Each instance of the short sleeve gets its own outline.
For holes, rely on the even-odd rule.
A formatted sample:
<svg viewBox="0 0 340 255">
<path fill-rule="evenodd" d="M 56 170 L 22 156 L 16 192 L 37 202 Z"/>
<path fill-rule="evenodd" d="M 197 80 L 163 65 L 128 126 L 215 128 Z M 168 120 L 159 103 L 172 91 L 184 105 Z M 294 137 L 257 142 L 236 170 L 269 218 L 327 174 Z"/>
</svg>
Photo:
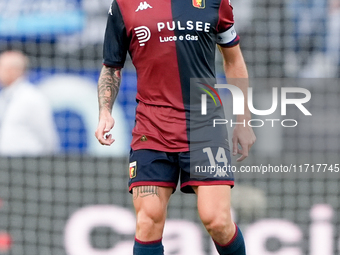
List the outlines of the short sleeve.
<svg viewBox="0 0 340 255">
<path fill-rule="evenodd" d="M 233 9 L 231 5 L 229 0 L 221 0 L 221 2 L 219 10 L 219 16 L 218 23 L 216 28 L 217 32 L 217 40 L 216 40 L 219 45 L 223 47 L 231 47 L 237 45 L 239 42 L 239 37 L 236 32 L 234 25 L 234 20 Z"/>
<path fill-rule="evenodd" d="M 104 57 L 103 64 L 107 66 L 114 67 L 123 67 L 126 59 L 126 55 L 128 50 L 129 45 L 129 41 L 127 36 L 126 29 L 122 15 L 119 7 L 116 0 L 114 0 L 111 5 L 108 16 L 105 34 L 104 42 L 103 55 Z"/>
</svg>

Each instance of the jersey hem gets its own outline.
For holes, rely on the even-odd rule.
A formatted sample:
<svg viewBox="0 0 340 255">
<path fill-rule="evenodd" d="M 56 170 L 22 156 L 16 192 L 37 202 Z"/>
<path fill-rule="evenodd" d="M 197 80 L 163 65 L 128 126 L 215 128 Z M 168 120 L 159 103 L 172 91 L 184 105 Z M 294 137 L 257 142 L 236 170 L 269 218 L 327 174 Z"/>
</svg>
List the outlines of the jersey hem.
<svg viewBox="0 0 340 255">
<path fill-rule="evenodd" d="M 179 148 L 174 148 L 174 149 L 166 147 L 154 146 L 131 146 L 131 149 L 135 151 L 137 150 L 141 150 L 145 149 L 154 150 L 162 152 L 189 152 L 189 146 L 184 148 L 185 147 Z"/>
<path fill-rule="evenodd" d="M 173 104 L 169 102 L 161 101 L 156 101 L 148 100 L 143 98 L 139 95 L 137 93 L 136 100 L 138 103 L 140 102 L 148 106 L 152 106 L 167 107 L 172 108 L 179 111 L 185 111 L 185 108 L 177 107 Z"/>
</svg>

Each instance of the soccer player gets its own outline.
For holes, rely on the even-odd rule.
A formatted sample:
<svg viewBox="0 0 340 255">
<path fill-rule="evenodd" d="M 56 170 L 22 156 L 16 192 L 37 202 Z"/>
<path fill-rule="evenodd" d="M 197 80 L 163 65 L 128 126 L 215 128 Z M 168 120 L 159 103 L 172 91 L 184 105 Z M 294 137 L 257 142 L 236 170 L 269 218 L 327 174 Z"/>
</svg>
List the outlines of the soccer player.
<svg viewBox="0 0 340 255">
<path fill-rule="evenodd" d="M 225 72 L 228 79 L 234 78 L 235 83 L 243 92 L 247 103 L 247 69 L 239 45 L 239 38 L 234 27 L 233 13 L 229 0 L 145 0 L 113 0 L 109 11 L 104 44 L 104 64 L 98 81 L 99 123 L 95 135 L 101 144 L 110 145 L 115 141 L 109 133 L 115 122 L 111 115 L 112 107 L 119 90 L 121 73 L 128 51 L 137 70 L 137 97 L 136 120 L 131 144 L 129 190 L 132 194 L 137 220 L 135 240 L 133 255 L 163 255 L 162 235 L 166 216 L 167 205 L 171 194 L 175 191 L 179 178 L 182 192 L 197 194 L 197 208 L 202 222 L 214 241 L 220 255 L 245 255 L 245 246 L 241 231 L 231 219 L 230 206 L 230 192 L 234 182 L 232 173 L 219 174 L 218 176 L 198 176 L 193 173 L 192 166 L 209 166 L 222 163 L 226 166 L 230 164 L 230 156 L 226 128 L 218 127 L 211 129 L 212 119 L 217 116 L 222 119 L 222 106 L 217 104 L 215 108 L 208 107 L 209 114 L 198 114 L 204 121 L 193 119 L 193 111 L 201 106 L 191 103 L 197 100 L 198 91 L 215 91 L 210 81 L 215 79 L 215 51 L 217 43 L 223 56 Z M 233 155 L 241 154 L 237 161 L 245 159 L 251 146 L 256 141 L 252 128 L 246 125 L 236 125 L 233 132 L 232 145 Z M 237 116 L 237 122 L 246 122 L 251 118 L 249 110 L 245 104 L 245 114 Z M 192 78 L 202 78 L 203 82 L 192 83 Z M 196 89 L 197 84 L 204 87 Z"/>
</svg>

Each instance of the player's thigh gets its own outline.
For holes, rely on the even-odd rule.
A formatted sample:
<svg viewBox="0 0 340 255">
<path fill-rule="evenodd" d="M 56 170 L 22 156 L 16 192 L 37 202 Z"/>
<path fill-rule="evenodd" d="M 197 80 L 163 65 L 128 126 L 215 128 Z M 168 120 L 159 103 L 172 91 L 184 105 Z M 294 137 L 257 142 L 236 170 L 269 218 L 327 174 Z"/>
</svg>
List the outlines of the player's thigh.
<svg viewBox="0 0 340 255">
<path fill-rule="evenodd" d="M 133 187 L 146 186 L 171 187 L 173 192 L 175 190 L 178 182 L 179 176 L 179 167 L 176 162 L 177 158 L 176 154 L 153 150 L 148 150 L 145 149 L 141 150 L 131 150 L 130 155 L 130 163 L 129 170 L 130 174 L 129 183 L 129 191 L 132 192 Z"/>
<path fill-rule="evenodd" d="M 137 186 L 132 189 L 133 195 L 133 203 L 137 216 L 137 220 L 150 219 L 155 222 L 160 222 L 165 221 L 167 205 L 170 197 L 173 192 L 173 187 L 147 186 Z"/>
<path fill-rule="evenodd" d="M 137 223 L 144 221 L 149 221 L 150 225 L 154 222 L 160 222 L 164 220 L 166 215 L 166 209 L 169 198 L 176 188 L 179 176 L 179 167 L 177 163 L 177 153 L 170 153 L 159 151 L 142 149 L 144 150 L 131 150 L 130 155 L 130 168 L 129 188 L 130 192 L 133 192 L 133 201 L 137 216 Z"/>
<path fill-rule="evenodd" d="M 231 187 L 228 185 L 210 185 L 206 186 L 194 186 L 192 187 L 197 195 L 197 206 L 200 217 L 203 223 L 208 224 L 212 222 L 220 221 L 223 222 L 232 223 L 231 214 L 231 206 L 230 202 L 231 192 Z"/>
</svg>

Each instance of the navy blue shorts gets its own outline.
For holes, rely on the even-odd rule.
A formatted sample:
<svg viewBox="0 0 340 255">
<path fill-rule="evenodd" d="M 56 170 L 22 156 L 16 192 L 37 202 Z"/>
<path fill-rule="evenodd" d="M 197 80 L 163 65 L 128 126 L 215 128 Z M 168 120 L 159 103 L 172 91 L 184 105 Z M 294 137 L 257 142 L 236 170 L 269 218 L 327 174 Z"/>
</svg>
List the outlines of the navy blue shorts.
<svg viewBox="0 0 340 255">
<path fill-rule="evenodd" d="M 129 192 L 132 192 L 132 188 L 138 186 L 149 186 L 172 187 L 175 191 L 180 178 L 180 188 L 183 193 L 194 193 L 192 186 L 219 185 L 225 185 L 234 186 L 234 176 L 230 166 L 230 151 L 221 147 L 215 148 L 208 147 L 203 149 L 189 152 L 164 152 L 153 150 L 144 149 L 135 151 L 131 150 L 130 153 L 129 178 Z"/>
</svg>

